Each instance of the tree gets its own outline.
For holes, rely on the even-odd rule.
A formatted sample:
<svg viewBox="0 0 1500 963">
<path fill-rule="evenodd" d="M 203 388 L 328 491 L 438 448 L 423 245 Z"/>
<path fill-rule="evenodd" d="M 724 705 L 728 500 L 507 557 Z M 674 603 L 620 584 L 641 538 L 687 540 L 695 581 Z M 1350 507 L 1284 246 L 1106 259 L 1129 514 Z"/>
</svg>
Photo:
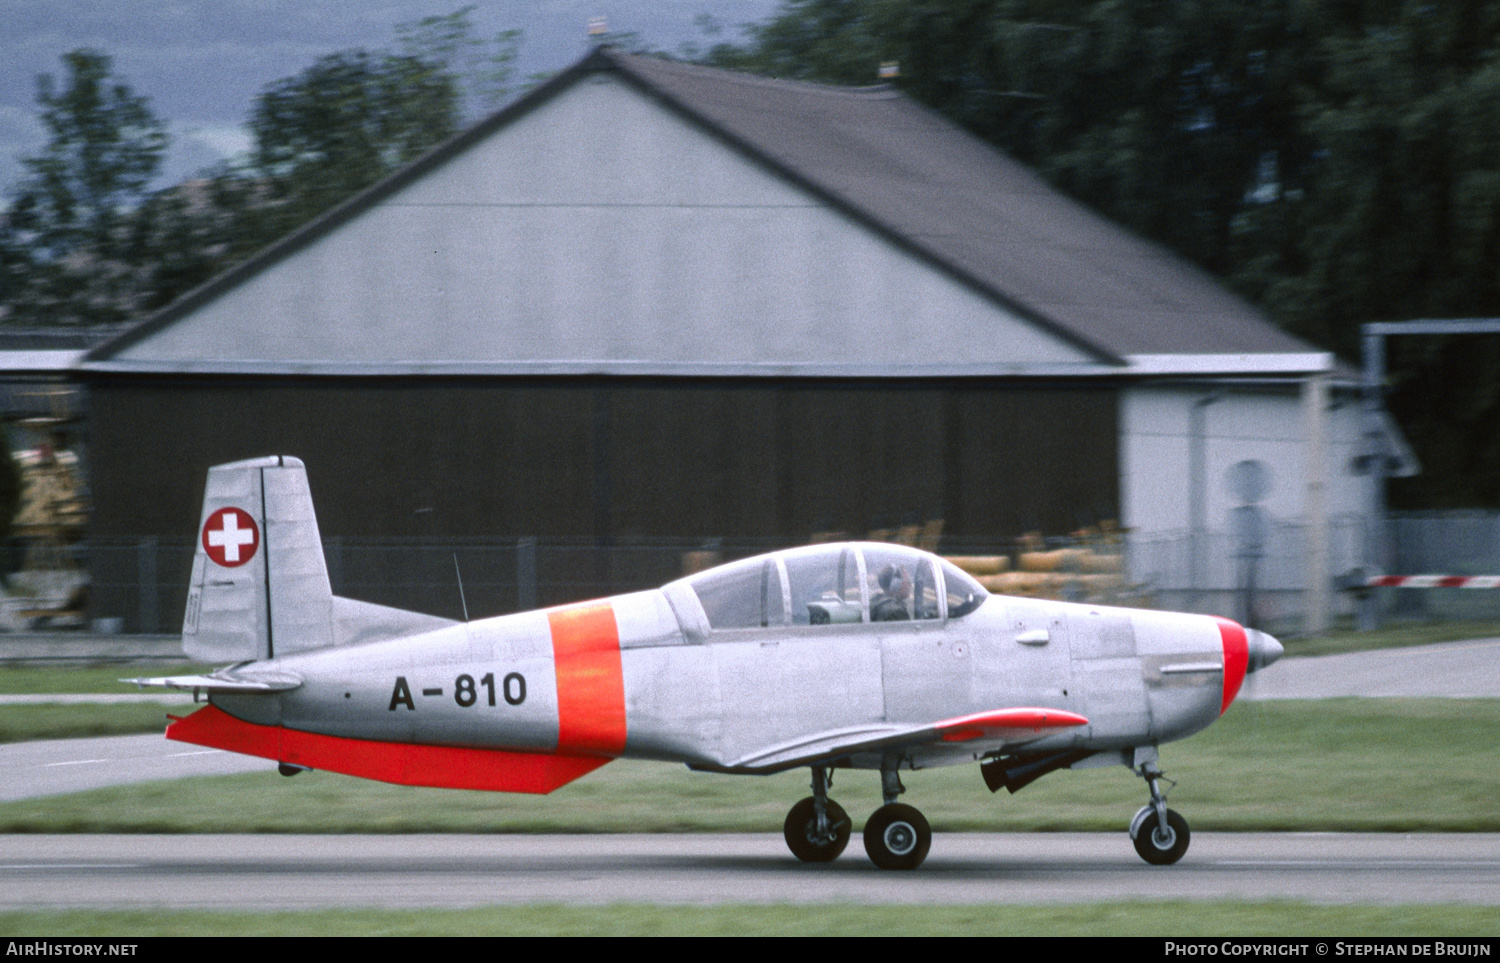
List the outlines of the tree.
<svg viewBox="0 0 1500 963">
<path fill-rule="evenodd" d="M 472 4 L 450 14 L 430 16 L 417 21 L 399 24 L 395 28 L 399 50 L 403 55 L 438 66 L 451 78 L 460 92 L 464 119 L 471 121 L 482 115 L 496 110 L 511 96 L 514 69 L 523 35 L 522 31 L 515 29 L 501 31 L 488 41 L 475 37 L 470 17 L 476 8 Z"/>
<path fill-rule="evenodd" d="M 250 125 L 256 143 L 248 175 L 265 183 L 267 195 L 259 206 L 253 235 L 261 242 L 282 235 L 410 161 L 456 131 L 458 97 L 453 79 L 438 64 L 405 55 L 376 54 L 358 50 L 328 55 L 299 75 L 275 83 L 257 98 Z"/>
<path fill-rule="evenodd" d="M 26 162 L 31 176 L 15 190 L 12 208 L 0 220 L 0 320 L 32 324 L 116 324 L 160 307 L 409 162 L 457 130 L 466 98 L 479 110 L 493 110 L 510 92 L 509 82 L 521 32 L 504 30 L 489 41 L 473 38 L 469 8 L 397 27 L 398 52 L 349 50 L 323 58 L 305 71 L 272 84 L 256 98 L 250 120 L 255 147 L 249 161 L 222 165 L 182 184 L 152 193 L 148 188 L 167 143 L 161 124 L 126 86 L 109 81 L 110 58 L 89 50 L 66 56 L 71 78 L 61 93 L 50 76 L 40 79 L 38 101 L 53 139 L 45 155 Z"/>
<path fill-rule="evenodd" d="M 1416 317 L 1500 317 L 1500 0 L 1347 0 L 1317 4 L 1288 0 L 1200 0 L 1172 3 L 1123 0 L 787 0 L 776 15 L 751 30 L 749 44 L 713 46 L 707 62 L 786 77 L 860 84 L 875 82 L 880 63 L 899 62 L 898 87 L 1030 165 L 1062 190 L 1216 273 L 1292 332 L 1351 358 L 1358 353 L 1360 323 Z M 1500 354 L 1500 341 L 1398 339 L 1391 347 L 1392 407 L 1429 470 L 1392 486 L 1393 505 L 1500 505 Z"/>
<path fill-rule="evenodd" d="M 135 307 L 132 279 L 136 266 L 128 222 L 145 196 L 168 142 L 163 124 L 151 113 L 146 98 L 133 94 L 125 84 L 111 79 L 111 58 L 92 50 L 77 50 L 62 57 L 69 75 L 61 91 L 50 74 L 38 78 L 38 100 L 50 139 L 44 154 L 22 161 L 29 173 L 13 197 L 0 248 L 7 322 L 41 324 L 95 324 L 119 322 L 129 316 Z"/>
</svg>

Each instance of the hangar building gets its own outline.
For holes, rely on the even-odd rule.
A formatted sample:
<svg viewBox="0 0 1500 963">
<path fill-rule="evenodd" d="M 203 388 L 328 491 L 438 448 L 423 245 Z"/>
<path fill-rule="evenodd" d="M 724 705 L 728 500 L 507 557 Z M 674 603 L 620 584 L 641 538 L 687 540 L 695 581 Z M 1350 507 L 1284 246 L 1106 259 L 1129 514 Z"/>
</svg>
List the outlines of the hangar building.
<svg viewBox="0 0 1500 963">
<path fill-rule="evenodd" d="M 1221 528 L 1234 501 L 1217 480 L 1238 460 L 1261 460 L 1274 480 L 1263 504 L 1273 518 L 1304 518 L 1311 489 L 1329 518 L 1358 514 L 1362 489 L 1345 468 L 1359 439 L 1355 407 L 1303 403 L 1333 360 L 1287 335 L 1200 270 L 1063 197 L 1030 171 L 890 87 L 843 88 L 754 77 L 603 49 L 310 225 L 87 354 L 78 369 L 88 388 L 95 544 L 191 538 L 208 465 L 276 452 L 306 461 L 325 539 L 519 537 L 618 545 L 668 538 L 776 545 L 942 518 L 947 544 L 960 547 L 1037 531 L 1055 535 L 1111 518 L 1143 537 L 1185 529 L 1194 510 Z M 94 613 L 172 628 L 179 598 L 135 596 L 136 556 L 100 551 L 94 554 Z M 1308 488 L 1311 409 L 1327 413 L 1327 477 Z M 456 615 L 457 599 L 416 599 L 395 589 L 370 599 Z M 599 572 L 600 589 L 678 573 Z M 1196 449 L 1201 506 L 1186 481 Z M 491 608 L 534 601 L 523 592 Z"/>
</svg>

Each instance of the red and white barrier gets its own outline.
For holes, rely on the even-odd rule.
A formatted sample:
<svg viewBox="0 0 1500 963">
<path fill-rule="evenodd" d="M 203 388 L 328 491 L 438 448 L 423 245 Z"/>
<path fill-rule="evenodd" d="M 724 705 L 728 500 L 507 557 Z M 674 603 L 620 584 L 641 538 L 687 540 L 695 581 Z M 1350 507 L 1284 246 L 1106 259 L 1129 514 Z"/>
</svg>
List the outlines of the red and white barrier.
<svg viewBox="0 0 1500 963">
<path fill-rule="evenodd" d="M 1433 575 L 1398 576 L 1394 575 L 1371 577 L 1365 581 L 1365 587 L 1436 588 L 1458 588 L 1487 589 L 1500 588 L 1500 576 L 1490 575 L 1479 576 Z"/>
</svg>

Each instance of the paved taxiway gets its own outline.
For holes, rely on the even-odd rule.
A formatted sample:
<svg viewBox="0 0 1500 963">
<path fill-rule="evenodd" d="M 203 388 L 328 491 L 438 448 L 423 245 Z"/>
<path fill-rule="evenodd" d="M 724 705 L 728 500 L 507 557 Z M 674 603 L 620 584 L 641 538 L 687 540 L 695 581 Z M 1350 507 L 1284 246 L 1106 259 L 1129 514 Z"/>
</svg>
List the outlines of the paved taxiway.
<svg viewBox="0 0 1500 963">
<path fill-rule="evenodd" d="M 1285 899 L 1323 903 L 1461 903 L 1500 906 L 1500 834 L 1201 834 L 1181 863 L 1169 868 L 1144 865 L 1121 834 L 939 834 L 927 862 L 916 873 L 881 872 L 865 859 L 856 839 L 841 860 L 823 866 L 797 863 L 778 834 L 396 836 L 0 836 L 0 908 L 149 907 L 265 910 L 347 906 L 424 908 L 547 902 L 578 904 L 633 902 L 680 904 L 751 903 L 1053 903 L 1137 899 Z"/>
<path fill-rule="evenodd" d="M 167 740 L 160 733 L 85 739 L 45 740 L 0 745 L 0 802 L 62 794 L 131 783 L 276 769 L 273 761 Z"/>
<path fill-rule="evenodd" d="M 1123 832 L 1103 834 L 938 834 L 927 862 L 916 874 L 874 870 L 854 839 L 844 857 L 829 866 L 801 865 L 788 854 L 779 834 L 528 836 L 88 836 L 0 836 L 0 907 L 191 907 L 293 909 L 315 906 L 450 907 L 527 902 L 602 903 L 624 901 L 667 903 L 764 902 L 1049 903 L 1144 898 L 1158 899 L 1279 898 L 1326 903 L 1465 903 L 1500 906 L 1500 834 L 1196 834 L 1185 860 L 1167 870 L 1143 864 Z M 1500 640 L 1477 641 L 1309 659 L 1285 659 L 1255 679 L 1243 695 L 1259 698 L 1310 698 L 1358 694 L 1396 696 L 1500 696 Z M 145 735 L 0 745 L 0 800 L 45 796 L 122 783 L 270 769 L 273 763 Z"/>
<path fill-rule="evenodd" d="M 1364 697 L 1415 697 L 1500 698 L 1500 639 L 1480 639 L 1411 647 L 1384 649 L 1318 657 L 1284 658 L 1268 668 L 1247 677 L 1239 698 L 1258 699 L 1311 699 L 1353 696 Z"/>
</svg>

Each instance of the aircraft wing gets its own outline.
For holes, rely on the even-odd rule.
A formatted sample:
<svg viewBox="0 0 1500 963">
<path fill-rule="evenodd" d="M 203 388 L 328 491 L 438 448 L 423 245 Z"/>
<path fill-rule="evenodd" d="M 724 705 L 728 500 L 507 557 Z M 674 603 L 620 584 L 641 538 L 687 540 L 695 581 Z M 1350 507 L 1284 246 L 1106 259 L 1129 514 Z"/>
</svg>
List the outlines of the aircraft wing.
<svg viewBox="0 0 1500 963">
<path fill-rule="evenodd" d="M 1081 715 L 1052 708 L 1017 707 L 991 710 L 919 725 L 868 725 L 828 731 L 756 751 L 722 767 L 695 766 L 739 772 L 773 772 L 817 763 L 856 753 L 880 752 L 918 746 L 957 743 L 983 739 L 1005 743 L 1027 742 L 1053 730 L 1088 725 L 1088 720 Z"/>
</svg>

